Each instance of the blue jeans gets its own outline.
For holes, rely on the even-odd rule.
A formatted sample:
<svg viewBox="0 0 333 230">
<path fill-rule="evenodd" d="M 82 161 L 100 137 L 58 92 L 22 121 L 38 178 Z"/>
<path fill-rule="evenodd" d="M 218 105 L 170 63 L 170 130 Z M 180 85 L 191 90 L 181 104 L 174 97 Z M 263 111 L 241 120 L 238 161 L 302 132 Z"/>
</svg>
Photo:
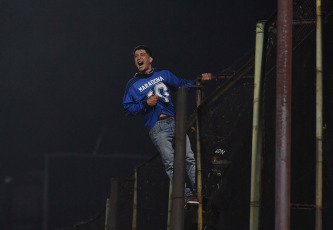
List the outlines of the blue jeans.
<svg viewBox="0 0 333 230">
<path fill-rule="evenodd" d="M 173 178 L 174 154 L 174 149 L 175 127 L 175 119 L 173 117 L 163 120 L 157 121 L 153 128 L 149 131 L 149 135 L 153 143 L 161 155 L 162 161 L 165 167 L 166 172 L 171 182 Z M 191 148 L 191 145 L 188 137 L 186 134 L 186 149 L 185 166 L 186 173 L 191 184 L 192 189 L 195 190 L 195 180 L 196 168 L 194 154 Z M 185 198 L 193 195 L 190 187 L 186 186 L 185 189 Z"/>
</svg>

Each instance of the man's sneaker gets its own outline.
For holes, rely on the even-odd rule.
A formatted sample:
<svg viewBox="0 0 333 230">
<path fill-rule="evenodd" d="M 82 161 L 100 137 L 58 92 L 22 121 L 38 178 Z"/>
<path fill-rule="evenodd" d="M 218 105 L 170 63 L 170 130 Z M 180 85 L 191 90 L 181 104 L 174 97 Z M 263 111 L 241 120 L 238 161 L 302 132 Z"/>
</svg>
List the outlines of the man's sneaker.
<svg viewBox="0 0 333 230">
<path fill-rule="evenodd" d="M 198 198 L 196 197 L 191 196 L 191 197 L 186 198 L 185 201 L 184 209 L 188 210 L 192 208 L 194 205 L 198 205 L 199 203 Z"/>
</svg>

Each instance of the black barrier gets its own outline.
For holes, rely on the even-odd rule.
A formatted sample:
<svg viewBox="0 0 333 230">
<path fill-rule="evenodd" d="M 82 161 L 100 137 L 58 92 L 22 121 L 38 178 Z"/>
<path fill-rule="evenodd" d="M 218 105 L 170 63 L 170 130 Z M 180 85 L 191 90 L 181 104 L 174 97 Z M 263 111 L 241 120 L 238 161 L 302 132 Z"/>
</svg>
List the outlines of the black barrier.
<svg viewBox="0 0 333 230">
<path fill-rule="evenodd" d="M 125 230 L 132 229 L 132 223 L 133 205 L 133 201 L 134 181 L 134 174 L 133 174 L 127 178 L 122 184 L 120 187 L 118 205 L 118 224 L 119 230 Z"/>
<path fill-rule="evenodd" d="M 253 89 L 253 78 L 250 71 L 245 78 L 241 78 L 236 84 L 199 114 L 201 127 L 202 165 L 203 188 L 204 204 L 206 203 L 204 220 L 205 220 L 206 229 L 246 229 L 249 225 L 248 216 L 249 206 L 251 149 Z"/>
</svg>

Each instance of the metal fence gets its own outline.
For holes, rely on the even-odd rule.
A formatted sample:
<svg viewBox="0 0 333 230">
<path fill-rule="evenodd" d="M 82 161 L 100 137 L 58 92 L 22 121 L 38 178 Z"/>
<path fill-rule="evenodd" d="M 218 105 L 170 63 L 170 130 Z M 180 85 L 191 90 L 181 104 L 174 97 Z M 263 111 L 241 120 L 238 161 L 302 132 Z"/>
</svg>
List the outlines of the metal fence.
<svg viewBox="0 0 333 230">
<path fill-rule="evenodd" d="M 198 111 L 200 130 L 202 165 L 204 210 L 204 230 L 219 230 L 226 229 L 230 230 L 249 229 L 249 224 L 252 129 L 253 83 L 253 58 L 231 77 L 215 80 L 218 86 L 213 94 L 205 92 L 208 97 L 203 103 L 207 102 L 203 108 Z M 291 218 L 291 229 L 314 229 L 315 169 L 315 72 L 315 2 L 307 0 L 303 1 L 297 0 L 294 4 L 293 44 L 292 133 Z M 122 230 L 137 229 L 167 229 L 169 183 L 159 156 L 159 154 L 137 168 L 135 173 L 125 180 L 122 184 L 119 195 L 118 219 L 118 229 Z M 274 229 L 274 204 L 275 120 L 276 43 L 276 20 L 275 15 L 265 23 L 263 74 L 263 108 L 262 113 L 264 118 L 262 195 L 260 222 L 260 229 Z M 329 218 L 333 213 L 333 158 L 331 154 L 333 147 L 333 130 L 329 124 L 333 124 L 333 84 L 333 69 L 328 65 L 324 75 L 324 122 L 327 126 L 324 133 L 324 198 L 323 215 L 324 229 L 332 229 L 333 225 Z M 104 212 L 87 224 L 76 225 L 75 229 L 104 229 L 104 223 L 91 224 L 104 221 Z M 196 210 L 185 213 L 186 224 L 185 229 L 196 229 Z M 332 33 L 327 33 L 324 37 L 324 46 L 330 47 L 325 53 L 324 60 L 332 59 Z M 330 30 L 329 26 L 332 26 L 332 18 L 326 17 L 324 31 Z M 194 151 L 196 136 L 189 133 Z"/>
<path fill-rule="evenodd" d="M 316 36 L 315 32 L 316 26 L 316 10 L 315 1 L 294 1 L 293 14 L 293 55 L 292 78 L 292 87 L 291 156 L 291 229 L 315 229 L 315 190 L 316 134 L 315 130 L 316 110 Z M 264 71 L 263 100 L 264 133 L 262 195 L 260 229 L 274 229 L 274 208 L 275 204 L 274 197 L 274 192 L 275 140 L 275 111 L 276 107 L 275 98 L 276 90 L 275 86 L 276 78 L 276 20 L 273 16 L 265 25 Z M 333 166 L 329 152 L 332 151 L 332 128 L 324 130 L 323 136 L 324 144 L 324 170 L 323 229 L 332 229 L 332 224 L 328 217 L 333 214 L 332 203 L 332 176 L 329 172 Z M 333 95 L 329 89 L 332 85 L 332 70 L 327 64 L 324 73 L 324 90 L 325 94 L 324 101 L 324 123 L 328 124 L 332 119 L 332 111 L 331 106 Z M 324 25 L 324 46 L 328 51 L 324 56 L 324 60 L 332 59 L 332 48 L 330 26 L 332 18 L 326 17 Z"/>
</svg>

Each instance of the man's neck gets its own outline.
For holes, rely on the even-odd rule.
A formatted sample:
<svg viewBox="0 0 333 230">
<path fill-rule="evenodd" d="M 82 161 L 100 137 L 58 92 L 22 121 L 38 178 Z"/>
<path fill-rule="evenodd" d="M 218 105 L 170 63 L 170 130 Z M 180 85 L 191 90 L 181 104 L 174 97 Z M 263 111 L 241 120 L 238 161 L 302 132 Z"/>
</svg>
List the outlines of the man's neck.
<svg viewBox="0 0 333 230">
<path fill-rule="evenodd" d="M 151 67 L 151 68 L 143 72 L 138 72 L 141 74 L 151 74 L 152 73 L 154 69 Z"/>
</svg>

